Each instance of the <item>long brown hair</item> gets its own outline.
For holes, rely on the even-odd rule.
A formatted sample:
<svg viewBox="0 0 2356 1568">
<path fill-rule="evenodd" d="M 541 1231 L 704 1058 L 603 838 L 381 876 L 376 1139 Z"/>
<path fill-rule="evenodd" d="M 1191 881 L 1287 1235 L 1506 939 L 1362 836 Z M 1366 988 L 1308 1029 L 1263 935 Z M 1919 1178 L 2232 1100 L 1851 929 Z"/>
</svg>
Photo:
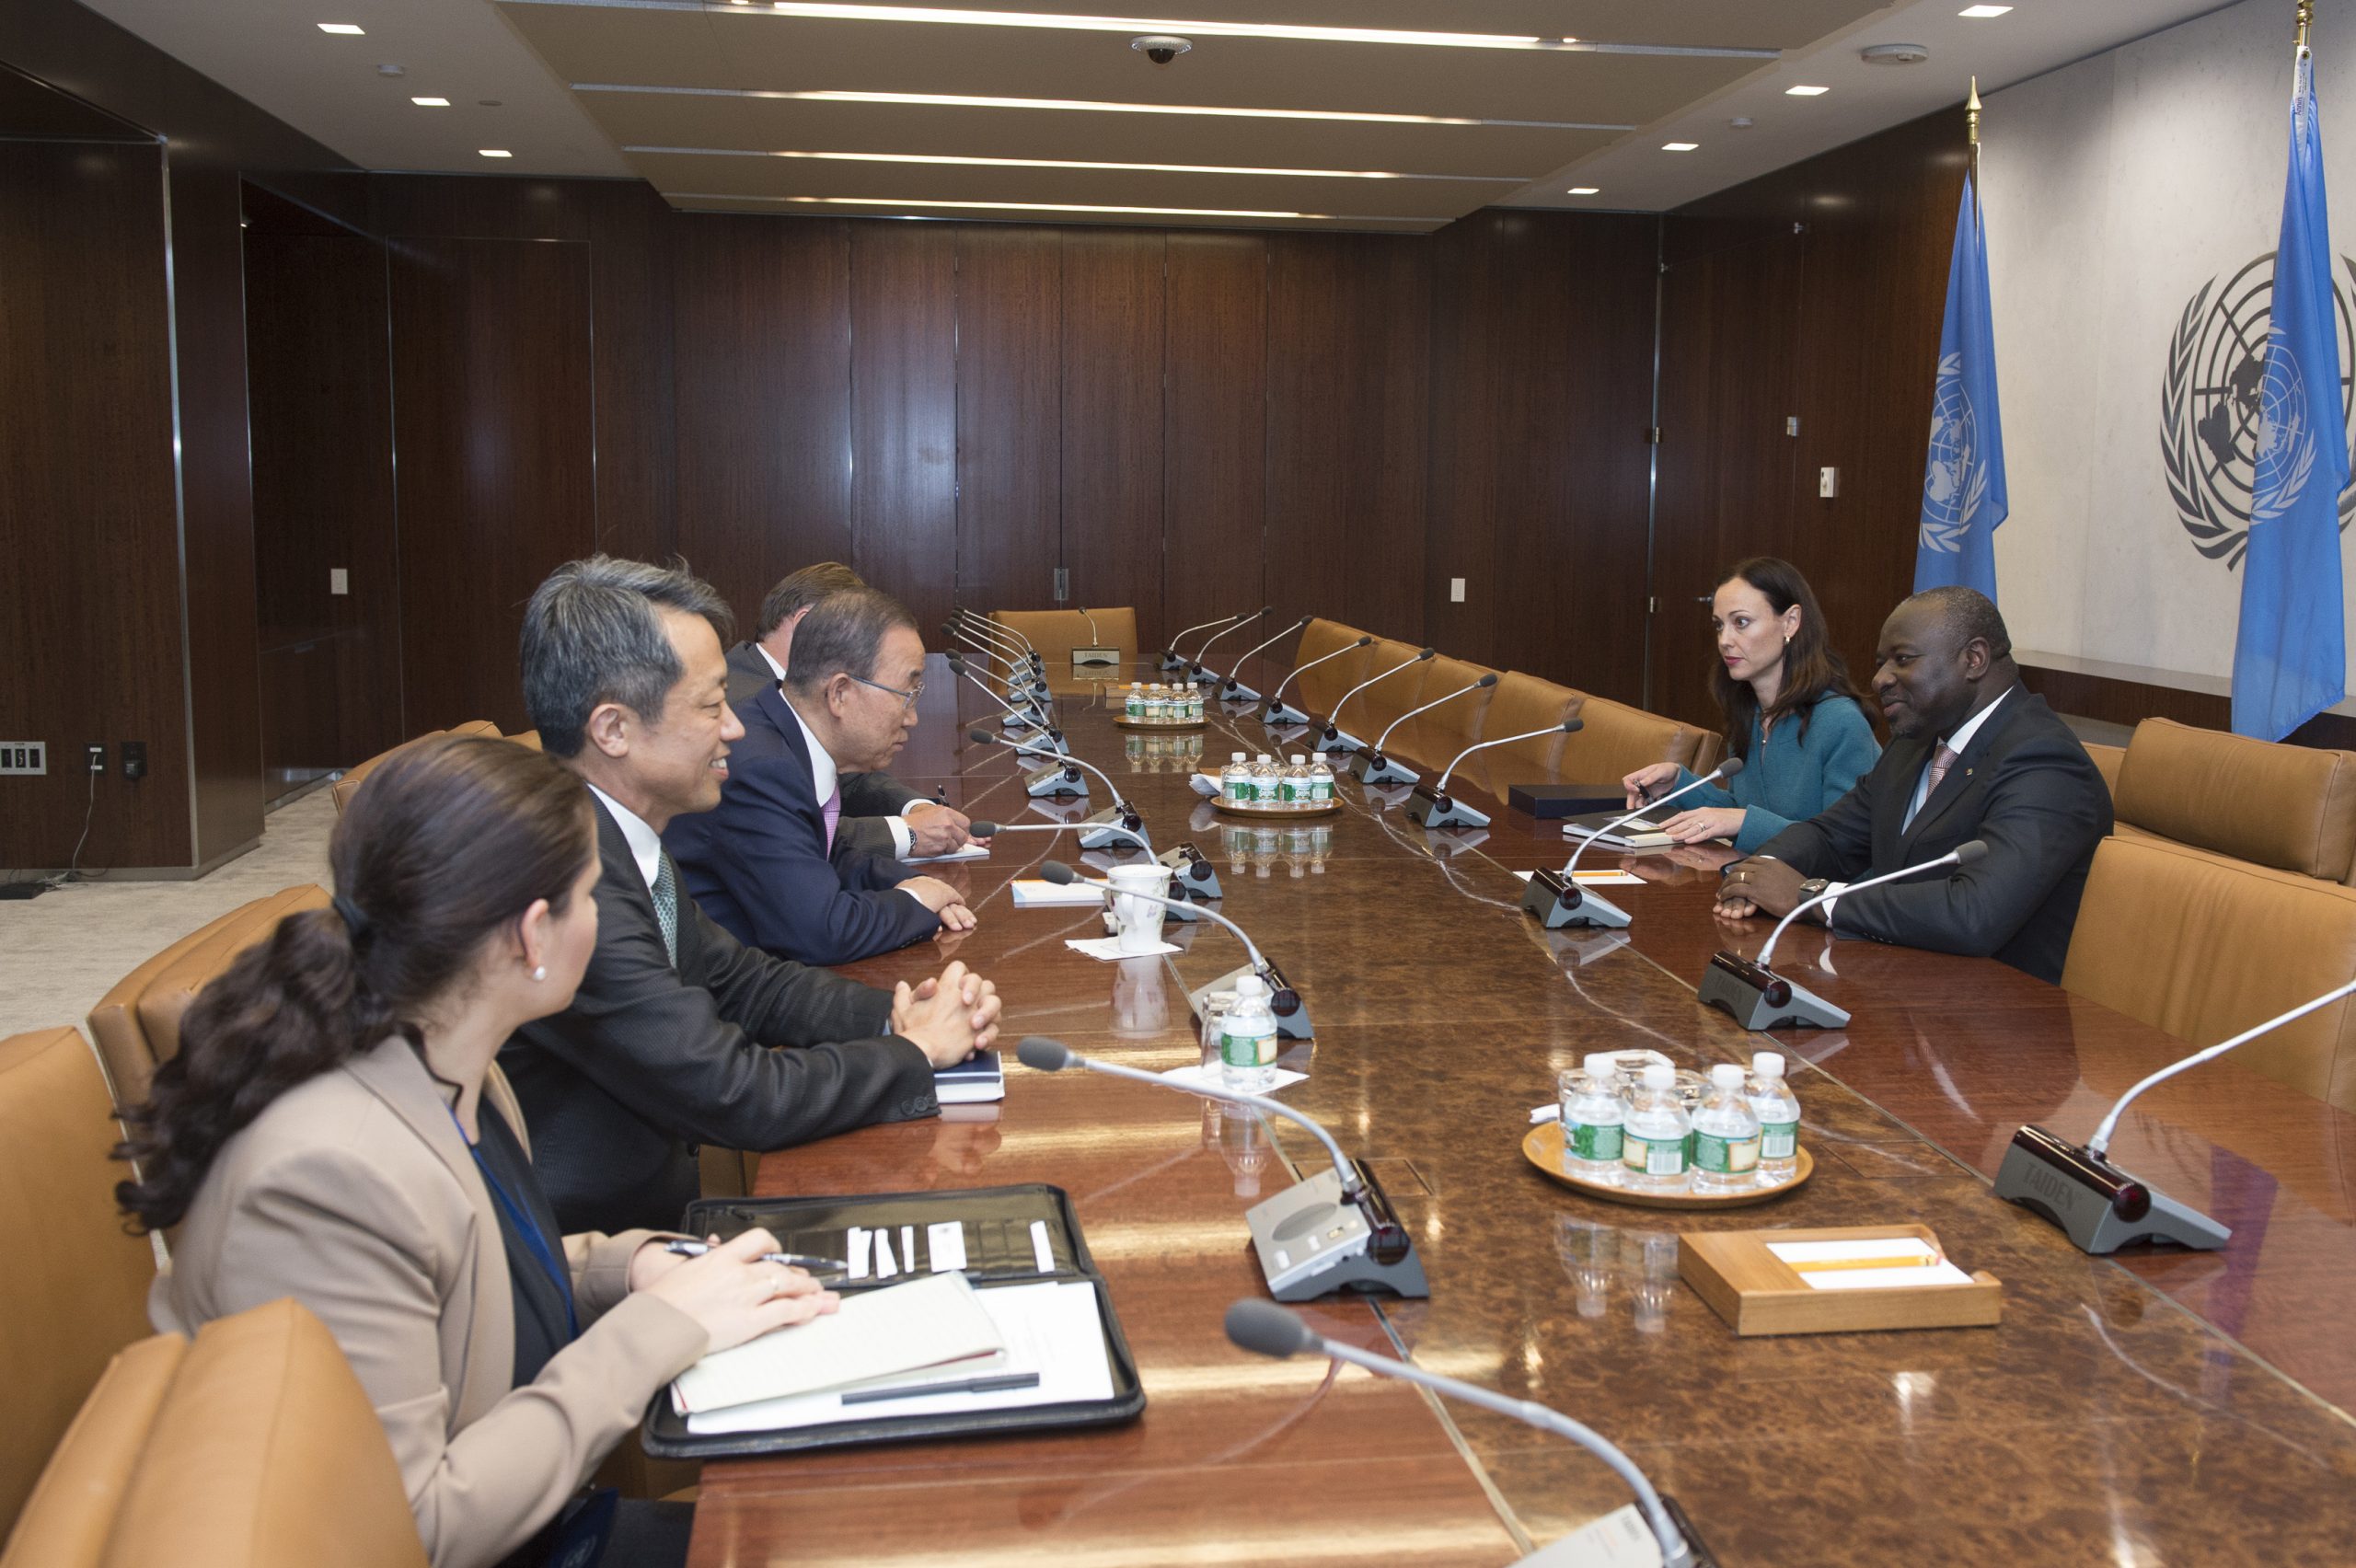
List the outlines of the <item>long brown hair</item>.
<svg viewBox="0 0 2356 1568">
<path fill-rule="evenodd" d="M 424 1009 L 463 981 L 487 940 L 544 897 L 560 915 L 595 845 L 586 789 L 553 759 L 511 742 L 482 736 L 434 736 L 403 747 L 375 769 L 352 798 L 332 837 L 329 853 L 337 894 L 331 907 L 289 917 L 202 990 L 182 1023 L 180 1053 L 156 1069 L 147 1102 L 126 1113 L 130 1136 L 115 1154 L 135 1163 L 139 1175 L 118 1184 L 117 1201 L 139 1230 L 165 1229 L 183 1218 L 222 1147 L 283 1094 L 398 1035 L 422 1051 Z"/>
<path fill-rule="evenodd" d="M 1802 610 L 1799 628 L 1784 648 L 1782 685 L 1764 718 L 1769 724 L 1796 713 L 1803 740 L 1817 701 L 1828 695 L 1854 699 L 1872 722 L 1873 705 L 1854 680 L 1842 655 L 1831 646 L 1819 603 L 1807 580 L 1796 567 L 1776 557 L 1754 557 L 1739 562 L 1718 579 L 1720 585 L 1738 578 L 1761 594 L 1778 617 L 1796 605 Z M 1747 759 L 1753 721 L 1761 717 L 1755 692 L 1748 682 L 1733 678 L 1722 660 L 1714 670 L 1713 688 L 1726 720 L 1725 738 L 1727 754 Z"/>
</svg>

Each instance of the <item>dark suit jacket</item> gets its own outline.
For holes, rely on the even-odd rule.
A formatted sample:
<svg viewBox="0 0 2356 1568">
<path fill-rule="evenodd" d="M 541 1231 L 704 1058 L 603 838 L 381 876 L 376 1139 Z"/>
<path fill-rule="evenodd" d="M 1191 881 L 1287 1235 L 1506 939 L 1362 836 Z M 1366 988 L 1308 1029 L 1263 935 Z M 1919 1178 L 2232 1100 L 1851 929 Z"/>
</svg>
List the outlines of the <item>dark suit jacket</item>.
<svg viewBox="0 0 2356 1568">
<path fill-rule="evenodd" d="M 676 971 L 665 955 L 650 892 L 617 820 L 596 801 L 602 872 L 595 888 L 600 924 L 594 954 L 570 1008 L 519 1029 L 499 1056 L 532 1130 L 534 1165 L 565 1230 L 675 1228 L 700 1187 L 693 1147 L 703 1142 L 758 1151 L 780 1148 L 876 1122 L 918 1118 L 937 1112 L 932 1068 L 921 1050 L 907 1039 L 887 1034 L 890 994 L 741 946 L 680 894 Z"/>
<path fill-rule="evenodd" d="M 808 964 L 831 965 L 854 962 L 929 937 L 941 927 L 936 913 L 896 887 L 918 870 L 894 859 L 855 848 L 839 830 L 830 856 L 806 735 L 786 699 L 773 685 L 735 709 L 746 734 L 730 749 L 728 778 L 715 811 L 675 819 L 663 836 L 689 892 L 707 915 L 740 941 Z"/>
<path fill-rule="evenodd" d="M 1780 833 L 1758 850 L 1817 877 L 1853 882 L 1935 859 L 1971 838 L 1984 839 L 1989 853 L 1970 866 L 1842 896 L 1835 906 L 1835 931 L 1937 951 L 1993 957 L 2048 981 L 2059 981 L 2093 855 L 2114 824 L 2108 788 L 2076 737 L 2037 695 L 2015 689 L 1975 735 L 1907 830 L 1900 827 L 1915 786 L 1938 744 L 1935 737 L 1893 740 L 1876 766 L 1850 792 L 1817 816 Z"/>
<path fill-rule="evenodd" d="M 879 819 L 897 813 L 908 801 L 931 798 L 907 787 L 887 774 L 843 773 L 839 776 L 844 805 L 837 839 L 849 838 L 853 847 L 877 855 L 893 856 L 896 848 L 890 829 Z M 728 674 L 726 701 L 738 709 L 765 690 L 776 690 L 778 683 L 762 651 L 749 640 L 732 647 L 726 656 Z"/>
</svg>

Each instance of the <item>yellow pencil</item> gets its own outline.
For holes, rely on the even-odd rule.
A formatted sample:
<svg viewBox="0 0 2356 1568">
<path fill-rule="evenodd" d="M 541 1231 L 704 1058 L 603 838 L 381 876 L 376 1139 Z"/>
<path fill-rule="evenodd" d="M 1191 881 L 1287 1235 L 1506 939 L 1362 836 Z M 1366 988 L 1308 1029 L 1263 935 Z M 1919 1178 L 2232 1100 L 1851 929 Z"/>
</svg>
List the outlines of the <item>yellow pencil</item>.
<svg viewBox="0 0 2356 1568">
<path fill-rule="evenodd" d="M 1825 1272 L 1840 1270 L 1861 1270 L 1919 1266 L 1934 1266 L 1945 1261 L 1938 1255 L 1910 1255 L 1883 1258 L 1837 1259 L 1814 1260 L 1793 1262 L 1788 1265 L 1796 1272 Z"/>
</svg>

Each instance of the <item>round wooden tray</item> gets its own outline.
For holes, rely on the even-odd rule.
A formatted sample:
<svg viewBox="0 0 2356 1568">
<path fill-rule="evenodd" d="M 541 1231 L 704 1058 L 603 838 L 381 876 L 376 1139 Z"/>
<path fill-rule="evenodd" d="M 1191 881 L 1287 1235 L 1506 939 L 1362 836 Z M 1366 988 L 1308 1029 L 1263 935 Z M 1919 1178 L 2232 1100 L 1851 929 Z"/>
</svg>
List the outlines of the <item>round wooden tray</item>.
<svg viewBox="0 0 2356 1568">
<path fill-rule="evenodd" d="M 1264 806 L 1231 804 L 1221 799 L 1209 801 L 1220 814 L 1248 819 L 1276 821 L 1304 821 L 1318 820 L 1338 815 L 1344 807 L 1337 797 L 1322 806 Z"/>
<path fill-rule="evenodd" d="M 1561 1123 L 1549 1121 L 1532 1127 L 1520 1145 L 1528 1161 L 1550 1179 L 1588 1195 L 1636 1206 L 1663 1209 L 1692 1210 L 1739 1207 L 1772 1200 L 1806 1183 L 1812 1174 L 1814 1162 L 1805 1145 L 1796 1150 L 1796 1168 L 1790 1178 L 1780 1184 L 1723 1193 L 1698 1194 L 1689 1192 L 1652 1192 L 1623 1187 L 1565 1171 L 1563 1161 L 1564 1142 Z"/>
<path fill-rule="evenodd" d="M 1207 719 L 1175 722 L 1162 721 L 1131 721 L 1124 715 L 1114 715 L 1112 721 L 1114 727 L 1132 731 L 1153 732 L 1181 732 L 1205 730 L 1207 725 Z"/>
</svg>

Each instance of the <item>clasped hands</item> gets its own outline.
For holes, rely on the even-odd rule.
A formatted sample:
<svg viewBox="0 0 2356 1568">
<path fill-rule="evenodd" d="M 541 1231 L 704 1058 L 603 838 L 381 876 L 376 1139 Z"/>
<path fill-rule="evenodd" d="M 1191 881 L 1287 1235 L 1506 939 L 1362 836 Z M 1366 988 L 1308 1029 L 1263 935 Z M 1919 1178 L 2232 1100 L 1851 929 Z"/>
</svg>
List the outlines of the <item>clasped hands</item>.
<svg viewBox="0 0 2356 1568">
<path fill-rule="evenodd" d="M 989 1047 L 997 1036 L 1002 1004 L 993 983 L 972 972 L 963 962 L 953 962 L 937 976 L 912 986 L 904 981 L 895 984 L 889 1031 L 916 1043 L 936 1067 L 953 1066 Z"/>
<path fill-rule="evenodd" d="M 1722 920 L 1741 921 L 1761 914 L 1780 919 L 1806 899 L 1802 884 L 1807 880 L 1800 870 L 1780 860 L 1755 857 L 1731 863 L 1723 873 L 1714 914 Z M 1803 917 L 1821 924 L 1823 905 Z"/>
</svg>

